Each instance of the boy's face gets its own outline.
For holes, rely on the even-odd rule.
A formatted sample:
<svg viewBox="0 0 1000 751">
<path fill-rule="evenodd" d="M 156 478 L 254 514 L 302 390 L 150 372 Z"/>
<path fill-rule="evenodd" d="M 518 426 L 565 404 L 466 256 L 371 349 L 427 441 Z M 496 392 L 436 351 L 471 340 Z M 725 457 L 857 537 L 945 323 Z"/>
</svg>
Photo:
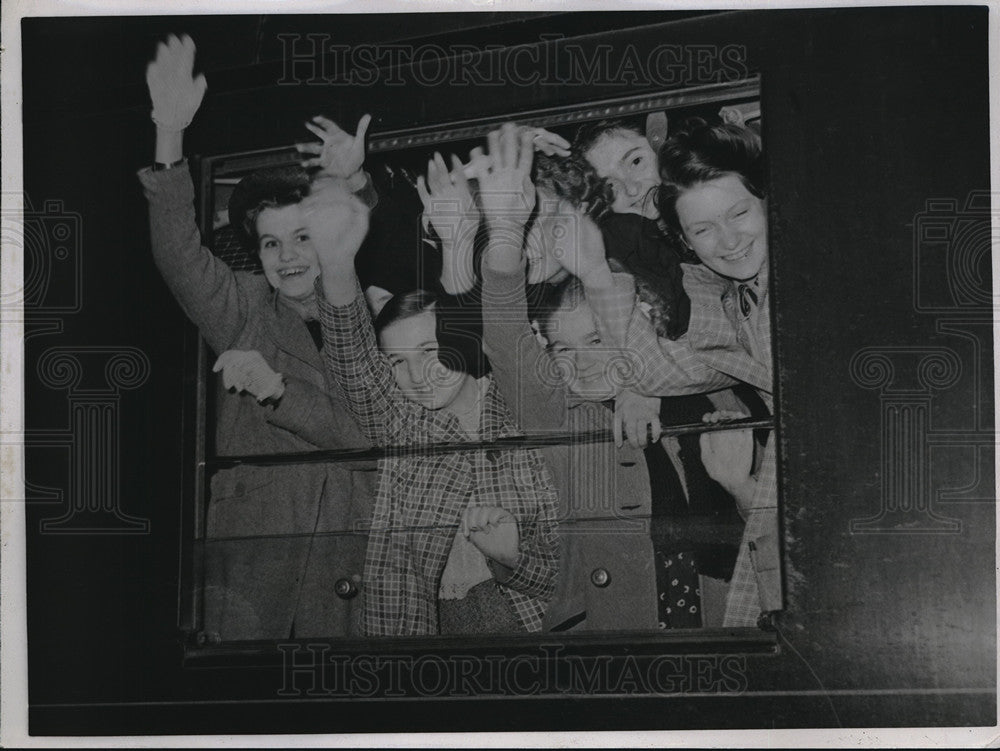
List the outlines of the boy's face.
<svg viewBox="0 0 1000 751">
<path fill-rule="evenodd" d="M 546 334 L 549 341 L 549 353 L 565 386 L 575 395 L 587 401 L 601 402 L 616 397 L 623 385 L 623 373 L 618 369 L 625 365 L 618 350 L 604 344 L 597 329 L 596 320 L 591 308 L 586 302 L 581 302 L 575 308 L 556 312 L 550 320 Z"/>
<path fill-rule="evenodd" d="M 309 299 L 314 293 L 314 283 L 320 272 L 318 258 L 311 242 L 300 206 L 296 204 L 277 208 L 265 208 L 258 216 L 256 226 L 258 237 L 259 256 L 267 281 L 284 297 L 297 300 Z"/>
<path fill-rule="evenodd" d="M 469 375 L 451 370 L 442 364 L 438 355 L 438 343 L 436 337 L 436 317 L 433 311 L 426 311 L 417 315 L 395 321 L 384 328 L 380 334 L 380 345 L 392 368 L 394 378 L 404 397 L 430 410 L 437 410 L 450 406 L 462 390 Z"/>
<path fill-rule="evenodd" d="M 659 215 L 654 199 L 660 183 L 657 157 L 645 136 L 626 130 L 613 130 L 602 135 L 585 155 L 586 159 L 594 168 L 598 175 L 609 182 L 613 195 L 612 211 L 616 213 L 633 213 L 655 220 Z"/>
</svg>

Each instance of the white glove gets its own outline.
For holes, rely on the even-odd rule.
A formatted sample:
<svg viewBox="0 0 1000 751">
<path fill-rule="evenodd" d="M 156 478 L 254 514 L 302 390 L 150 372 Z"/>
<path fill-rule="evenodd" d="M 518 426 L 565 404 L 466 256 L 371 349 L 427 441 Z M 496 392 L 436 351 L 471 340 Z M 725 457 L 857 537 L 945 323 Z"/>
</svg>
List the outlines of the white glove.
<svg viewBox="0 0 1000 751">
<path fill-rule="evenodd" d="M 281 374 L 274 371 L 264 359 L 259 351 L 228 350 L 221 355 L 213 366 L 213 372 L 222 371 L 223 383 L 226 389 L 234 388 L 240 392 L 246 391 L 256 397 L 258 402 L 263 402 L 269 398 L 278 399 L 284 394 L 284 382 Z"/>
<path fill-rule="evenodd" d="M 187 34 L 180 38 L 170 34 L 167 40 L 158 45 L 156 57 L 147 67 L 146 79 L 153 107 L 151 117 L 158 127 L 164 130 L 175 132 L 184 130 L 191 122 L 200 105 L 208 84 L 203 74 L 192 77 L 196 44 Z"/>
</svg>

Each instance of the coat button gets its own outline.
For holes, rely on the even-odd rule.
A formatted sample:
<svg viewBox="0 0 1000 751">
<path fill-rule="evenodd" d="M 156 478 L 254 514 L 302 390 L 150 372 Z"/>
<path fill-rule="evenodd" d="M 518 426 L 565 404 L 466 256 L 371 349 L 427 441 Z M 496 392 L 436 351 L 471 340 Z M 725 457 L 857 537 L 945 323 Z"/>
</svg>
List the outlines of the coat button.
<svg viewBox="0 0 1000 751">
<path fill-rule="evenodd" d="M 346 600 L 351 599 L 358 594 L 358 589 L 354 582 L 346 578 L 341 578 L 336 581 L 334 587 L 335 594 L 342 599 Z"/>
<path fill-rule="evenodd" d="M 238 481 L 234 487 L 234 494 L 236 497 L 240 497 L 244 496 L 246 491 L 244 482 Z"/>
<path fill-rule="evenodd" d="M 611 578 L 609 572 L 603 568 L 597 568 L 592 571 L 590 576 L 592 584 L 597 587 L 603 588 L 608 586 Z"/>
</svg>

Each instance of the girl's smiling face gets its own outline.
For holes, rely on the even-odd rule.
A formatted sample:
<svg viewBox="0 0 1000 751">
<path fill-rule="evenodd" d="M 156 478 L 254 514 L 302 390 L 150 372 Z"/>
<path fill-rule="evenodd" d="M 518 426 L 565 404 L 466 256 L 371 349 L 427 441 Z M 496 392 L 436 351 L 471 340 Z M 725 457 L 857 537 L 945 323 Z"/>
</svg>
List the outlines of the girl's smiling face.
<svg viewBox="0 0 1000 751">
<path fill-rule="evenodd" d="M 656 155 L 645 136 L 623 129 L 608 132 L 602 135 L 586 153 L 585 157 L 600 177 L 610 184 L 613 196 L 612 211 L 616 213 L 633 213 L 655 220 L 659 215 L 654 199 L 660 180 Z"/>
<path fill-rule="evenodd" d="M 282 296 L 294 300 L 305 300 L 314 296 L 314 283 L 320 272 L 317 255 L 309 236 L 300 206 L 295 204 L 276 208 L 266 208 L 260 212 L 256 224 L 260 260 L 266 279 Z"/>
<path fill-rule="evenodd" d="M 756 277 L 767 258 L 768 251 L 766 214 L 764 201 L 751 193 L 737 174 L 733 173 L 697 184 L 681 192 L 676 200 L 676 211 L 680 226 L 690 246 L 705 265 L 720 275 L 737 280 L 748 280 Z"/>
<path fill-rule="evenodd" d="M 430 410 L 436 410 L 452 406 L 471 378 L 469 375 L 451 370 L 441 363 L 436 332 L 436 315 L 431 310 L 395 321 L 386 326 L 379 335 L 380 346 L 390 363 L 395 381 L 406 398 Z"/>
</svg>

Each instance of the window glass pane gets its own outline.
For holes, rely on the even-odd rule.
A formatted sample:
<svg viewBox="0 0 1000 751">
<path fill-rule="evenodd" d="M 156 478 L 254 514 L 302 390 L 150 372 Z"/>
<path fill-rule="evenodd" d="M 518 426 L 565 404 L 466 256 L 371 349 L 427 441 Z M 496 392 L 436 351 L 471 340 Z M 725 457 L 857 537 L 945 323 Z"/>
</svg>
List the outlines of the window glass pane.
<svg viewBox="0 0 1000 751">
<path fill-rule="evenodd" d="M 764 271 L 743 283 L 722 273 L 725 264 L 699 263 L 697 256 L 740 240 L 746 206 L 722 206 L 715 195 L 697 209 L 710 226 L 676 235 L 659 211 L 661 169 L 656 152 L 694 117 L 743 129 L 759 140 L 760 112 L 755 81 L 512 117 L 577 143 L 573 164 L 538 155 L 532 175 L 540 202 L 554 190 L 570 202 L 586 201 L 616 278 L 634 279 L 631 320 L 647 326 L 669 373 L 656 385 L 633 372 L 635 391 L 657 403 L 641 414 L 655 415 L 665 435 L 645 448 L 628 445 L 628 434 L 649 422 L 626 421 L 624 446 L 615 445 L 615 395 L 624 411 L 615 362 L 650 365 L 632 337 L 613 348 L 600 342 L 568 345 L 574 316 L 589 318 L 596 334 L 611 327 L 595 297 L 562 309 L 572 315 L 553 325 L 553 282 L 527 285 L 525 309 L 488 306 L 480 256 L 490 240 L 482 223 L 472 229 L 474 290 L 437 304 L 432 330 L 447 368 L 469 374 L 479 389 L 476 405 L 483 413 L 462 432 L 417 433 L 410 423 L 375 425 L 374 443 L 347 415 L 342 394 L 331 400 L 320 322 L 285 310 L 244 227 L 230 223 L 234 190 L 248 174 L 298 163 L 293 148 L 205 159 L 201 185 L 204 235 L 237 281 L 252 313 L 230 348 L 244 353 L 270 347 L 264 361 L 284 379 L 285 395 L 271 403 L 255 400 L 226 370 L 207 347 L 199 374 L 205 388 L 205 472 L 196 491 L 196 543 L 193 548 L 192 643 L 199 646 L 282 639 L 504 633 L 661 633 L 665 639 L 686 629 L 757 627 L 760 614 L 781 608 L 774 457 L 764 204 L 757 204 Z M 444 262 L 438 234 L 422 223 L 417 185 L 435 151 L 467 158 L 499 120 L 370 135 L 365 169 L 379 200 L 356 265 L 362 286 L 396 297 L 414 288 L 440 289 Z M 700 352 L 697 367 L 707 371 L 684 383 L 675 377 L 678 341 L 707 336 L 704 303 L 684 277 L 700 279 L 729 317 L 710 323 L 728 337 L 731 360 L 713 361 Z M 559 370 L 571 358 L 578 373 L 588 350 L 611 377 L 612 395 L 591 395 Z M 535 326 L 512 337 L 512 350 L 484 358 L 480 342 L 494 321 L 516 327 L 521 314 Z M 719 412 L 744 422 L 707 434 L 703 417 Z M 500 509 L 473 517 L 484 526 L 463 535 L 466 507 Z M 278 268 L 291 279 L 310 264 L 293 259 Z M 609 113 L 622 119 L 595 131 L 594 124 Z M 721 184 L 727 201 L 743 186 Z M 589 127 L 591 146 L 578 147 Z"/>
</svg>

